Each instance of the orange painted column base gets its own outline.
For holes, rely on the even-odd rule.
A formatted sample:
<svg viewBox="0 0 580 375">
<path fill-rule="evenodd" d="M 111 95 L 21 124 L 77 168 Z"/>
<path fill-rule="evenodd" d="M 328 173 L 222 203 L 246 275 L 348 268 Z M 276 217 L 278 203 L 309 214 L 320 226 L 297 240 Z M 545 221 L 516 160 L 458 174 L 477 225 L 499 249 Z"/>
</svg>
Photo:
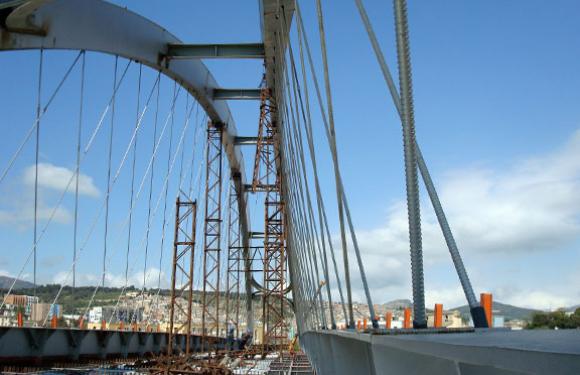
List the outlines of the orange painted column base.
<svg viewBox="0 0 580 375">
<path fill-rule="evenodd" d="M 491 293 L 481 293 L 480 298 L 480 305 L 483 307 L 489 327 L 493 327 L 493 298 Z"/>
<path fill-rule="evenodd" d="M 404 313 L 404 315 L 403 328 L 407 329 L 411 328 L 411 308 L 405 308 Z"/>
<path fill-rule="evenodd" d="M 441 304 L 435 304 L 434 311 L 434 327 L 437 328 L 441 328 L 443 325 L 443 305 Z"/>
<path fill-rule="evenodd" d="M 386 329 L 391 329 L 392 323 L 392 321 L 393 313 L 389 311 L 385 315 L 385 325 Z"/>
</svg>

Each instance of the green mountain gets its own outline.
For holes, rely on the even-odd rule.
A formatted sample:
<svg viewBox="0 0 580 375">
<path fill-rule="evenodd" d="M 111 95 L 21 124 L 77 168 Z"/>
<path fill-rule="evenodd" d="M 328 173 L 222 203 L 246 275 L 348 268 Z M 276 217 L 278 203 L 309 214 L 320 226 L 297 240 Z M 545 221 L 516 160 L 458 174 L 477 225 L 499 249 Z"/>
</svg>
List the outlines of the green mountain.
<svg viewBox="0 0 580 375">
<path fill-rule="evenodd" d="M 15 279 L 12 277 L 4 276 L 0 276 L 0 289 L 5 289 L 5 290 L 9 289 L 12 285 Z M 16 279 L 16 283 L 14 285 L 14 290 L 30 288 L 34 288 L 34 284 L 30 282 L 22 280 Z"/>
<path fill-rule="evenodd" d="M 412 303 L 413 302 L 408 299 L 396 299 L 398 300 L 393 300 L 386 303 L 382 305 L 385 309 L 390 310 L 401 310 L 408 307 L 412 307 Z"/>
<path fill-rule="evenodd" d="M 493 310 L 495 315 L 499 315 L 504 316 L 506 321 L 515 320 L 531 320 L 533 314 L 542 310 L 531 309 L 519 307 L 494 301 L 493 306 Z M 463 318 L 469 320 L 470 318 L 470 311 L 469 306 L 465 305 L 451 309 L 452 310 L 459 310 Z"/>
</svg>

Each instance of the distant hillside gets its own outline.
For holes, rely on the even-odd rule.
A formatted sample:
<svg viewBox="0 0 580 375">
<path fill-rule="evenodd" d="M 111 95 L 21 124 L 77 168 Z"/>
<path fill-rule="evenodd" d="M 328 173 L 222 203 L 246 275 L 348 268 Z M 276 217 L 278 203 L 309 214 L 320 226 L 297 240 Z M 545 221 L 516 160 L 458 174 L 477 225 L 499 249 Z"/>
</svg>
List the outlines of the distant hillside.
<svg viewBox="0 0 580 375">
<path fill-rule="evenodd" d="M 5 276 L 0 276 L 0 289 L 9 289 L 14 281 L 14 278 Z M 16 280 L 16 282 L 14 286 L 14 289 L 21 289 L 34 288 L 34 284 L 23 280 Z"/>
<path fill-rule="evenodd" d="M 123 289 L 114 287 L 99 287 L 96 293 L 94 286 L 86 286 L 73 288 L 69 286 L 65 286 L 60 292 L 61 285 L 56 284 L 38 285 L 36 289 L 36 294 L 39 298 L 40 302 L 51 303 L 60 291 L 58 301 L 63 307 L 64 313 L 76 313 L 86 308 L 92 298 L 92 306 L 108 306 L 115 305 Z M 20 287 L 15 294 L 33 295 L 35 291 L 32 283 L 28 283 L 31 287 Z M 202 297 L 202 291 L 196 290 L 193 293 L 193 299 L 194 303 L 201 303 Z M 123 293 L 132 292 L 141 292 L 141 288 L 133 286 L 128 286 Z M 158 295 L 165 296 L 169 296 L 170 291 L 166 289 L 161 289 Z M 0 288 L 0 295 L 7 293 L 10 284 L 4 288 Z M 157 289 L 146 289 L 147 293 L 156 294 Z M 221 298 L 225 298 L 225 293 L 220 291 Z M 253 298 L 258 301 L 260 297 L 257 296 Z M 241 299 L 246 298 L 243 293 Z"/>
<path fill-rule="evenodd" d="M 515 320 L 531 320 L 533 314 L 541 311 L 539 310 L 531 309 L 519 307 L 494 301 L 493 306 L 494 314 L 504 316 L 506 321 Z M 465 319 L 470 320 L 470 311 L 467 305 L 451 309 L 453 310 L 458 310 Z"/>
<path fill-rule="evenodd" d="M 412 307 L 412 302 L 408 299 L 396 299 L 398 300 L 389 301 L 382 305 L 385 309 L 392 310 L 403 309 L 408 307 Z"/>
</svg>

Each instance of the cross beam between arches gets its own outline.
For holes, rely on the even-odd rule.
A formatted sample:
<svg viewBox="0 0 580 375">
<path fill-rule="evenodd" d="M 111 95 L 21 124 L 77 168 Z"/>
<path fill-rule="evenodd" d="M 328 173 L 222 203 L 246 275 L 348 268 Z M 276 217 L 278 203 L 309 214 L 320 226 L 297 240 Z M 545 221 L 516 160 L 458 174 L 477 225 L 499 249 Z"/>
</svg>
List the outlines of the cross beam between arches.
<svg viewBox="0 0 580 375">
<path fill-rule="evenodd" d="M 167 57 L 174 59 L 207 59 L 214 58 L 261 59 L 265 57 L 264 49 L 264 45 L 260 43 L 250 43 L 246 44 L 170 44 L 168 47 Z"/>
</svg>

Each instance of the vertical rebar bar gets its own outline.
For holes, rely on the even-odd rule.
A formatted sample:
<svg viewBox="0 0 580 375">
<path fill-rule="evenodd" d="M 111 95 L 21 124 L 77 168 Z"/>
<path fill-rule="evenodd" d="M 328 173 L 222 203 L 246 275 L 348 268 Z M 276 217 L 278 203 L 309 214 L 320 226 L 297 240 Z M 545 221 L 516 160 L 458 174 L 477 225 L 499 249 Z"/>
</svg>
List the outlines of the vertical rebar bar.
<svg viewBox="0 0 580 375">
<path fill-rule="evenodd" d="M 397 51 L 402 110 L 402 116 L 404 151 L 407 201 L 409 226 L 412 280 L 414 317 L 413 316 L 413 325 L 416 329 L 426 327 L 424 287 L 420 211 L 418 180 L 415 147 L 415 135 L 413 105 L 412 78 L 406 0 L 394 0 L 394 7 L 396 31 Z"/>
<path fill-rule="evenodd" d="M 428 168 L 421 152 L 417 140 L 415 144 L 417 160 L 417 165 L 422 177 L 437 217 L 448 248 L 465 295 L 471 310 L 472 318 L 476 327 L 488 326 L 482 311 L 482 309 L 475 297 L 473 289 L 449 224 L 439 198 Z M 401 101 L 391 74 L 364 6 L 361 0 L 355 0 L 360 15 L 370 40 L 371 44 L 397 111 L 400 117 L 402 116 Z"/>
</svg>

